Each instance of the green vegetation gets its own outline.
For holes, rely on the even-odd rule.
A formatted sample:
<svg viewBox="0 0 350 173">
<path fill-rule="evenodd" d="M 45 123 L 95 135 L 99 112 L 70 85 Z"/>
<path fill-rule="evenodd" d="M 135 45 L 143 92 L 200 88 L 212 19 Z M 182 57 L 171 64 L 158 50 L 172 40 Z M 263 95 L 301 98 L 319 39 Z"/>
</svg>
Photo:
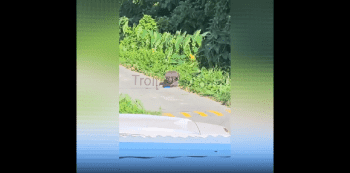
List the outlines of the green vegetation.
<svg viewBox="0 0 350 173">
<path fill-rule="evenodd" d="M 137 99 L 134 101 L 126 94 L 120 94 L 119 103 L 119 113 L 122 114 L 143 114 L 158 115 L 162 115 L 161 109 L 161 107 L 159 111 L 148 111 L 144 110 L 144 109 L 141 102 L 138 100 Z"/>
<path fill-rule="evenodd" d="M 199 63 L 199 67 L 205 67 L 208 69 L 216 66 L 221 69 L 229 72 L 231 68 L 230 47 L 230 23 L 231 17 L 229 13 L 230 9 L 229 0 L 148 0 L 123 0 L 119 15 L 127 17 L 129 22 L 128 26 L 131 27 L 139 24 L 144 25 L 145 23 L 141 22 L 145 15 L 150 16 L 143 21 L 147 21 L 153 30 L 162 33 L 168 32 L 173 36 L 179 31 L 192 35 L 199 30 L 204 33 L 207 33 L 197 53 L 196 59 Z M 149 18 L 154 18 L 153 23 Z M 157 24 L 155 28 L 155 21 Z"/>
<path fill-rule="evenodd" d="M 168 32 L 158 33 L 155 21 L 148 15 L 144 15 L 144 17 L 140 20 L 139 25 L 134 24 L 133 27 L 129 27 L 128 18 L 124 17 L 120 17 L 120 34 L 123 39 L 120 40 L 120 53 L 119 51 L 120 64 L 130 67 L 134 70 L 154 78 L 164 80 L 164 76 L 167 71 L 172 71 L 174 70 L 180 73 L 179 86 L 188 91 L 196 93 L 200 95 L 207 96 L 228 106 L 230 105 L 230 72 L 217 66 L 210 68 L 200 67 L 200 62 L 198 62 L 197 58 L 203 40 L 207 33 L 200 34 L 201 30 L 197 30 L 193 35 L 187 34 L 185 32 L 177 31 L 174 35 Z"/>
</svg>

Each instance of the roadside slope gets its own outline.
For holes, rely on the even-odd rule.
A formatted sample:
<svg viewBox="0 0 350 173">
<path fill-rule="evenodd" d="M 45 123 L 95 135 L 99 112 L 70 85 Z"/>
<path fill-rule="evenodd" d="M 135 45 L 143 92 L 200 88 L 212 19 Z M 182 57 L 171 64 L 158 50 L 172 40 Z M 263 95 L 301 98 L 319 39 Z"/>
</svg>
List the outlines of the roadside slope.
<svg viewBox="0 0 350 173">
<path fill-rule="evenodd" d="M 147 76 L 141 73 L 130 70 L 120 64 L 119 69 L 119 92 L 123 94 L 128 94 L 131 98 L 140 100 L 146 110 L 155 111 L 159 111 L 160 106 L 161 107 L 163 115 L 168 116 L 172 116 L 186 118 L 199 122 L 221 125 L 229 128 L 230 108 L 208 98 L 200 96 L 196 94 L 185 91 L 177 87 L 173 88 L 164 88 L 160 85 L 160 81 Z M 150 85 L 146 87 L 145 82 Z"/>
</svg>

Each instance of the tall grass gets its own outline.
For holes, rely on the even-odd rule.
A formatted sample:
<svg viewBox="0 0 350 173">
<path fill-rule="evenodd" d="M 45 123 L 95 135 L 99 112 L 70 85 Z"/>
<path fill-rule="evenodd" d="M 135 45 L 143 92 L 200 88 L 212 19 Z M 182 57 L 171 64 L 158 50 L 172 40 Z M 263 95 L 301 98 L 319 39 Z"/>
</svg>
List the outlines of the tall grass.
<svg viewBox="0 0 350 173">
<path fill-rule="evenodd" d="M 149 111 L 145 110 L 140 100 L 137 100 L 137 98 L 134 102 L 127 94 L 120 94 L 119 105 L 119 113 L 122 114 L 143 114 L 158 115 L 162 115 L 161 107 L 159 111 Z"/>
</svg>

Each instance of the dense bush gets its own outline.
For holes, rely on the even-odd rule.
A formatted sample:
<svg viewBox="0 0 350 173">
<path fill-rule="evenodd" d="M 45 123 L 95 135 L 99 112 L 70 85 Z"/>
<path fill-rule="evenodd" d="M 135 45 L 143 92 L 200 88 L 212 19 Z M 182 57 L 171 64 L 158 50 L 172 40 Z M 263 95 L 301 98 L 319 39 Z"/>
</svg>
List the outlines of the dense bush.
<svg viewBox="0 0 350 173">
<path fill-rule="evenodd" d="M 132 1 L 127 1 L 122 5 L 120 13 L 121 16 L 125 16 L 129 18 L 129 26 L 139 23 L 138 22 L 143 16 L 144 13 L 156 19 L 158 30 L 161 33 L 167 32 L 173 34 L 179 31 L 184 32 L 191 35 L 200 30 L 205 33 L 208 33 L 205 39 L 203 39 L 203 44 L 200 48 L 196 57 L 201 67 L 211 68 L 215 66 L 228 72 L 229 74 L 231 61 L 230 54 L 230 37 L 229 28 L 230 24 L 229 5 L 228 0 L 218 0 L 214 1 L 210 0 L 136 0 Z"/>
<path fill-rule="evenodd" d="M 169 32 L 171 30 L 171 26 L 169 17 L 165 16 L 160 17 L 156 18 L 158 28 L 160 33 Z"/>
<path fill-rule="evenodd" d="M 141 70 L 147 74 L 151 74 L 153 76 L 163 76 L 166 69 L 165 54 L 161 52 L 153 52 L 152 50 L 144 49 L 138 49 L 140 50 L 125 51 L 121 51 L 120 53 L 120 57 L 124 59 L 127 63 L 128 64 L 132 64 L 135 69 L 137 70 Z"/>
<path fill-rule="evenodd" d="M 121 17 L 119 20 L 119 34 L 120 38 L 119 36 L 119 41 L 124 39 L 126 37 L 131 35 L 132 34 L 132 30 L 131 29 L 128 25 L 129 24 L 129 20 L 128 18 L 124 16 L 125 17 Z"/>
<path fill-rule="evenodd" d="M 229 5 L 228 0 L 218 0 L 214 5 L 213 9 L 214 17 L 210 20 L 210 24 L 208 28 L 209 33 L 208 34 L 203 42 L 203 46 L 201 48 L 199 52 L 201 58 L 200 60 L 202 66 L 209 67 L 216 65 L 230 74 L 231 62 L 230 36 L 230 18 L 228 5 Z M 211 6 L 207 8 L 212 8 Z"/>
<path fill-rule="evenodd" d="M 220 101 L 229 102 L 230 100 L 230 95 L 229 95 L 231 90 L 230 85 L 230 79 L 228 74 L 223 72 L 224 71 L 211 69 L 208 70 L 203 67 L 201 71 L 197 76 L 193 77 L 190 81 L 189 87 L 190 87 L 192 91 L 199 93 L 202 93 L 202 95 L 211 96 L 216 96 L 221 99 L 220 100 Z"/>
<path fill-rule="evenodd" d="M 125 33 L 124 35 L 128 36 L 120 42 L 120 50 L 125 51 L 129 51 L 135 50 L 141 48 L 151 49 L 162 52 L 166 55 L 166 61 L 172 65 L 179 65 L 187 61 L 189 57 L 193 56 L 195 58 L 200 47 L 201 47 L 203 38 L 207 33 L 200 34 L 200 30 L 196 31 L 193 35 L 186 34 L 186 32 L 182 33 L 178 31 L 173 35 L 167 32 L 163 33 L 163 34 L 156 31 L 157 27 L 156 27 L 153 19 L 149 15 L 145 15 L 141 20 L 140 24 L 131 28 L 127 26 L 126 17 L 121 18 L 122 22 L 121 21 L 120 33 Z M 147 24 L 146 21 L 151 21 Z M 144 29 L 146 28 L 151 29 L 151 30 Z"/>
<path fill-rule="evenodd" d="M 144 15 L 139 22 L 138 27 L 142 27 L 142 29 L 154 31 L 158 31 L 157 24 L 155 20 L 156 19 L 154 19 L 149 15 Z"/>
</svg>

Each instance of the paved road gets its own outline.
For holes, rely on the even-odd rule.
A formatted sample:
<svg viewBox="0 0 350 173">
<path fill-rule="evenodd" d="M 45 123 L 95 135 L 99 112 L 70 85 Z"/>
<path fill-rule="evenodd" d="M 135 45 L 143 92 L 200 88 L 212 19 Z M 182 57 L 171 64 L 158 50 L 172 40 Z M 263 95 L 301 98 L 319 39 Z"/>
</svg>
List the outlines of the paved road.
<svg viewBox="0 0 350 173">
<path fill-rule="evenodd" d="M 190 119 L 194 121 L 226 126 L 229 130 L 229 119 L 231 115 L 229 107 L 205 97 L 200 96 L 196 94 L 185 91 L 177 87 L 173 88 L 164 88 L 160 85 L 160 81 L 147 76 L 141 73 L 130 70 L 120 65 L 119 68 L 119 92 L 123 94 L 128 94 L 133 100 L 138 99 L 142 102 L 145 109 L 151 111 L 159 111 L 160 106 L 161 107 L 163 115 L 166 116 L 186 118 Z M 144 84 L 148 84 L 148 86 Z"/>
</svg>

